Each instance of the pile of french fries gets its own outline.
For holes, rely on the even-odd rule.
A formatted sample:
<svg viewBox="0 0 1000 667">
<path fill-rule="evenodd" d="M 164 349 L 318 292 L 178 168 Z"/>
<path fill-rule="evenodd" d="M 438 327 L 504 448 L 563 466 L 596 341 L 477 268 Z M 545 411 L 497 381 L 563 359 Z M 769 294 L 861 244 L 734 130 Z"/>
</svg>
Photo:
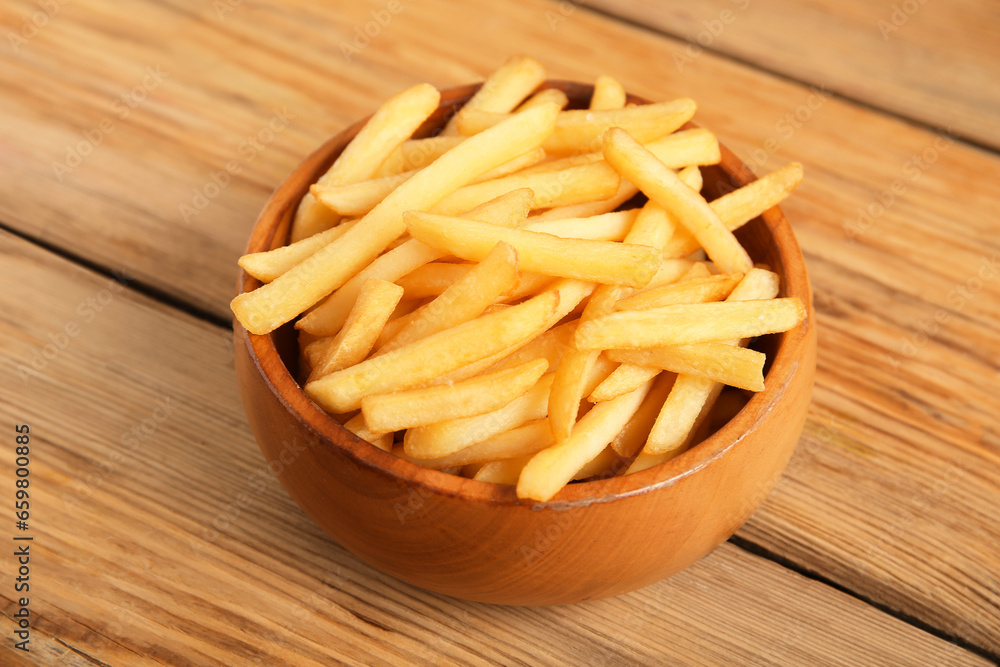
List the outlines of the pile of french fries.
<svg viewBox="0 0 1000 667">
<path fill-rule="evenodd" d="M 293 320 L 299 333 L 301 374 L 306 394 L 361 439 L 422 466 L 516 487 L 518 497 L 546 502 L 571 481 L 636 472 L 673 458 L 705 436 L 714 418 L 734 415 L 748 392 L 762 391 L 765 355 L 747 347 L 748 338 L 793 329 L 806 314 L 797 298 L 779 298 L 779 276 L 753 262 L 732 231 L 786 198 L 802 179 L 801 165 L 792 164 L 709 203 L 701 194 L 701 166 L 720 162 L 718 139 L 705 129 L 680 129 L 696 112 L 693 100 L 629 106 L 623 87 L 611 76 L 598 77 L 589 109 L 565 110 L 569 99 L 558 89 L 539 89 L 547 77 L 541 64 L 516 55 L 495 72 L 435 137 L 412 138 L 439 105 L 439 91 L 427 84 L 415 86 L 386 101 L 298 205 L 287 246 L 241 257 L 240 266 L 264 285 L 234 298 L 231 309 L 248 332 L 263 335 Z"/>
</svg>

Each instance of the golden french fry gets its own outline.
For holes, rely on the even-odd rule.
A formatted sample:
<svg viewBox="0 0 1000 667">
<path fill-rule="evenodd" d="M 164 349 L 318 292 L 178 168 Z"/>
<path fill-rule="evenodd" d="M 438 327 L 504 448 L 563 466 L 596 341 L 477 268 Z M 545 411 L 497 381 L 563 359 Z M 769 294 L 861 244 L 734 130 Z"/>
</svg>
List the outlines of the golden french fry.
<svg viewBox="0 0 1000 667">
<path fill-rule="evenodd" d="M 296 242 L 267 251 L 252 253 L 242 256 L 238 263 L 246 272 L 262 282 L 270 282 L 307 258 L 343 234 L 354 225 L 357 221 L 345 221 L 324 231 L 315 233 Z"/>
<path fill-rule="evenodd" d="M 551 291 L 499 312 L 477 318 L 392 351 L 366 360 L 354 366 L 330 374 L 305 386 L 305 392 L 320 405 L 331 412 L 340 413 L 359 408 L 364 396 L 407 389 L 432 380 L 461 367 L 527 341 L 539 333 L 559 306 L 559 294 Z"/>
<path fill-rule="evenodd" d="M 439 469 L 460 465 L 479 464 L 533 454 L 553 444 L 550 427 L 545 419 L 528 422 L 516 428 L 498 434 L 446 456 L 430 459 L 417 459 L 406 454 L 401 446 L 394 453 L 401 457 L 428 468 Z"/>
<path fill-rule="evenodd" d="M 672 133 L 693 117 L 696 107 L 694 100 L 682 98 L 673 101 L 612 110 L 596 111 L 588 109 L 562 111 L 559 115 L 553 133 L 542 145 L 546 152 L 552 154 L 583 153 L 601 150 L 601 137 L 609 128 L 622 128 L 640 141 L 649 142 Z M 510 118 L 512 114 L 494 113 L 482 110 L 464 109 L 458 116 L 458 129 L 462 134 L 474 136 L 492 126 Z"/>
<path fill-rule="evenodd" d="M 452 285 L 439 296 L 420 310 L 396 336 L 385 344 L 380 353 L 387 352 L 479 316 L 502 295 L 512 290 L 518 282 L 518 261 L 516 251 L 507 243 L 499 242 L 483 260 L 461 279 Z"/>
<path fill-rule="evenodd" d="M 573 476 L 572 480 L 584 480 L 595 477 L 601 479 L 615 476 L 620 472 L 624 472 L 625 468 L 624 463 L 626 462 L 609 445 L 595 457 L 581 467 Z"/>
<path fill-rule="evenodd" d="M 617 453 L 622 457 L 628 458 L 633 456 L 642 449 L 665 401 L 668 397 L 677 375 L 669 372 L 660 372 L 656 369 L 658 373 L 647 396 L 632 418 L 615 437 L 610 446 Z M 646 381 L 654 379 L 650 377 Z"/>
<path fill-rule="evenodd" d="M 752 262 L 746 252 L 701 195 L 683 183 L 672 170 L 667 167 L 625 131 L 614 128 L 605 133 L 604 148 L 605 159 L 615 167 L 625 178 L 634 183 L 648 196 L 671 213 L 698 241 L 716 265 L 725 273 L 744 273 L 752 267 Z"/>
<path fill-rule="evenodd" d="M 422 168 L 428 165 L 439 157 L 465 140 L 465 136 L 435 136 L 421 139 L 412 139 L 405 141 L 390 154 L 374 174 L 374 179 L 393 175 Z"/>
<path fill-rule="evenodd" d="M 439 104 L 440 96 L 437 90 L 429 84 L 420 84 L 395 95 L 384 103 L 343 151 L 328 171 L 318 181 L 324 184 L 345 184 L 369 179 L 393 150 L 411 135 L 433 112 Z M 290 234 L 291 241 L 295 242 L 333 226 L 339 219 L 307 193 L 300 203 L 295 213 Z"/>
<path fill-rule="evenodd" d="M 549 88 L 537 92 L 519 106 L 515 111 L 519 112 L 530 109 L 545 103 L 556 103 L 561 109 L 566 107 L 570 103 L 567 95 L 562 91 L 556 88 Z"/>
<path fill-rule="evenodd" d="M 343 235 L 273 281 L 251 292 L 238 295 L 230 304 L 238 320 L 250 333 L 265 334 L 287 322 L 342 285 L 376 257 L 405 230 L 401 215 L 406 210 L 428 210 L 449 194 L 490 169 L 535 148 L 551 133 L 558 110 L 555 105 L 544 105 L 518 114 L 505 122 L 464 141 L 400 186 Z"/>
<path fill-rule="evenodd" d="M 466 186 L 454 192 L 432 208 L 432 212 L 444 215 L 456 215 L 512 189 L 529 188 L 534 192 L 533 209 L 544 208 L 604 200 L 610 198 L 617 192 L 620 182 L 619 174 L 605 162 L 602 161 L 561 171 L 549 171 L 528 175 L 516 174 Z"/>
<path fill-rule="evenodd" d="M 582 322 L 573 338 L 577 349 L 638 349 L 734 339 L 787 331 L 800 323 L 805 318 L 805 308 L 797 297 L 737 302 L 732 301 L 677 305 L 641 311 L 620 311 L 595 320 Z"/>
<path fill-rule="evenodd" d="M 583 218 L 613 212 L 620 206 L 638 194 L 638 189 L 627 180 L 622 180 L 616 193 L 608 199 L 563 206 L 554 207 L 531 217 L 532 223 L 537 222 L 559 220 L 569 218 Z"/>
<path fill-rule="evenodd" d="M 438 422 L 474 416 L 502 408 L 532 387 L 547 369 L 548 363 L 543 359 L 537 359 L 516 367 L 478 376 L 455 384 L 434 386 L 391 393 L 366 396 L 361 402 L 361 409 L 370 430 L 375 433 L 388 432 L 428 425 Z"/>
<path fill-rule="evenodd" d="M 609 444 L 636 413 L 651 388 L 652 381 L 633 392 L 596 405 L 579 421 L 569 438 L 536 454 L 523 469 L 517 485 L 517 495 L 522 498 L 528 498 L 539 501 L 549 501 L 589 461 L 595 457 Z"/>
<path fill-rule="evenodd" d="M 661 287 L 645 290 L 620 300 L 615 305 L 615 310 L 623 311 L 632 310 L 645 310 L 673 305 L 720 301 L 727 297 L 743 278 L 743 274 L 721 274 L 683 280 Z"/>
<path fill-rule="evenodd" d="M 659 254 L 650 247 L 581 239 L 564 239 L 546 234 L 518 229 L 511 229 L 463 219 L 412 211 L 404 214 L 404 221 L 411 235 L 427 245 L 469 260 L 480 261 L 498 241 L 504 241 L 512 245 L 517 251 L 520 266 L 523 270 L 600 283 L 621 284 L 641 287 L 648 283 L 655 274 L 660 264 Z"/>
<path fill-rule="evenodd" d="M 802 164 L 792 163 L 772 173 L 710 202 L 710 206 L 716 213 L 728 230 L 734 230 L 786 199 L 801 182 L 803 175 Z M 700 246 L 697 240 L 685 229 L 679 229 L 664 249 L 664 257 L 684 257 L 697 250 Z"/>
<path fill-rule="evenodd" d="M 595 110 L 603 110 L 620 109 L 624 107 L 626 103 L 626 93 L 622 85 L 613 77 L 606 75 L 600 75 L 596 79 L 590 105 L 590 109 Z"/>
<path fill-rule="evenodd" d="M 646 287 L 648 289 L 652 289 L 673 283 L 686 275 L 698 262 L 687 259 L 664 259 L 661 263 L 654 277 Z"/>
<path fill-rule="evenodd" d="M 703 127 L 675 132 L 644 144 L 659 160 L 672 169 L 679 169 L 702 165 L 718 164 L 722 158 L 717 137 Z M 544 161 L 526 169 L 520 173 L 527 174 L 564 169 L 589 164 L 603 160 L 603 152 L 598 151 L 589 153 Z M 678 174 L 692 189 L 701 190 L 700 176 L 696 182 L 688 182 L 683 175 Z"/>
<path fill-rule="evenodd" d="M 362 216 L 368 212 L 397 187 L 420 171 L 414 170 L 389 176 L 382 177 L 348 185 L 324 186 L 318 184 L 311 186 L 311 192 L 319 201 L 341 215 L 348 216 Z M 536 163 L 545 157 L 544 150 L 539 147 L 485 173 L 472 182 L 477 183 L 504 177 Z"/>
<path fill-rule="evenodd" d="M 476 265 L 472 263 L 465 263 L 461 264 L 444 262 L 432 262 L 415 269 L 395 282 L 404 288 L 405 298 L 416 298 L 420 299 L 437 296 L 443 292 L 451 285 L 464 276 Z"/>
<path fill-rule="evenodd" d="M 475 473 L 473 479 L 497 484 L 515 485 L 525 464 L 529 461 L 532 455 L 525 455 L 519 457 L 491 462 L 484 465 Z"/>
<path fill-rule="evenodd" d="M 545 68 L 537 61 L 524 55 L 515 55 L 510 58 L 487 78 L 479 89 L 456 116 L 451 119 L 441 133 L 445 136 L 456 134 L 462 113 L 474 110 L 503 113 L 511 111 L 530 95 L 546 78 Z"/>
<path fill-rule="evenodd" d="M 763 367 L 766 358 L 762 352 L 718 342 L 683 345 L 643 350 L 607 350 L 606 354 L 613 361 L 669 370 L 675 373 L 709 378 L 728 385 L 756 392 L 764 390 Z"/>
<path fill-rule="evenodd" d="M 656 377 L 661 373 L 663 369 L 648 366 L 644 366 L 628 363 L 621 363 L 588 397 L 588 402 L 595 403 L 610 400 L 637 388 L 646 382 Z"/>
<path fill-rule="evenodd" d="M 322 356 L 313 362 L 313 369 L 309 377 L 310 382 L 327 374 L 361 362 L 371 350 L 378 336 L 403 294 L 403 290 L 395 284 L 377 279 L 367 279 L 364 284 L 342 330 L 333 338 L 329 347 Z"/>
<path fill-rule="evenodd" d="M 391 451 L 393 442 L 393 433 L 374 433 L 368 428 L 363 415 L 359 413 L 344 423 L 343 426 L 359 438 L 368 442 L 385 451 Z"/>
<path fill-rule="evenodd" d="M 533 221 L 522 225 L 521 229 L 549 234 L 563 238 L 574 238 L 607 241 L 623 241 L 627 235 L 641 209 L 630 209 L 622 211 L 617 211 L 581 218 L 569 218 L 557 220 Z"/>
<path fill-rule="evenodd" d="M 432 248 L 417 240 L 411 239 L 376 259 L 348 281 L 338 290 L 297 322 L 296 327 L 316 334 L 331 335 L 337 332 L 343 324 L 356 298 L 361 285 L 368 278 L 375 277 L 389 281 L 394 281 L 426 263 L 445 257 L 447 252 Z M 492 226 L 517 226 L 525 220 L 532 195 L 528 190 L 516 190 L 504 194 L 469 211 L 465 216 Z"/>
</svg>

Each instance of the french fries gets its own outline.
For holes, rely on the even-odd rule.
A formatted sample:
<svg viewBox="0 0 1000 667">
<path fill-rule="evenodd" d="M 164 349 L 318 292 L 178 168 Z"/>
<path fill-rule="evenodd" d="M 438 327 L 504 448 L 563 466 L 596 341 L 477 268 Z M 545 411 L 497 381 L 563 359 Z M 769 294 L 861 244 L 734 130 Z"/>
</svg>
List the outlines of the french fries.
<svg viewBox="0 0 1000 667">
<path fill-rule="evenodd" d="M 486 482 L 513 485 L 520 498 L 546 503 L 574 481 L 634 473 L 671 459 L 704 438 L 743 406 L 744 392 L 764 390 L 765 354 L 745 345 L 751 337 L 787 331 L 803 323 L 807 308 L 796 298 L 780 297 L 780 276 L 755 265 L 732 231 L 784 200 L 802 180 L 802 167 L 795 163 L 709 202 L 702 195 L 702 169 L 722 160 L 718 139 L 706 129 L 679 129 L 694 115 L 695 103 L 687 99 L 644 105 L 627 104 L 625 89 L 612 76 L 599 76 L 589 99 L 570 100 L 559 88 L 542 88 L 545 70 L 531 58 L 516 55 L 499 68 L 435 136 L 413 135 L 435 109 L 440 95 L 429 85 L 411 87 L 385 103 L 299 204 L 287 246 L 242 256 L 240 266 L 263 285 L 232 300 L 233 313 L 248 332 L 261 335 L 294 321 L 305 394 L 362 440 L 413 463 Z"/>
</svg>

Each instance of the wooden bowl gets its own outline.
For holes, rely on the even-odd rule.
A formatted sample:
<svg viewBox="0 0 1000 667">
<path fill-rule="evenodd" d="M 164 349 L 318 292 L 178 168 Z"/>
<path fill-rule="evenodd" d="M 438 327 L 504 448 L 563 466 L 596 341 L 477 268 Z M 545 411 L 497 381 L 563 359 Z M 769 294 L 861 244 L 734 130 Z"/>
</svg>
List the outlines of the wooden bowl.
<svg viewBox="0 0 1000 667">
<path fill-rule="evenodd" d="M 701 558 L 734 533 L 750 516 L 779 479 L 798 440 L 806 416 L 814 376 L 816 338 L 809 284 L 803 259 L 788 222 L 777 207 L 744 226 L 737 234 L 755 261 L 765 263 L 783 277 L 782 296 L 798 296 L 808 307 L 807 321 L 788 333 L 762 337 L 754 346 L 768 353 L 765 391 L 755 394 L 736 416 L 707 439 L 671 461 L 636 474 L 568 485 L 551 502 L 539 503 L 517 499 L 513 487 L 470 480 L 424 468 L 391 455 L 353 436 L 306 396 L 295 379 L 297 349 L 291 324 L 269 335 L 252 335 L 234 323 L 236 371 L 246 412 L 262 452 L 291 497 L 326 532 L 363 561 L 412 585 L 463 599 L 512 605 L 547 605 L 573 603 L 625 593 L 668 577 Z M 248 254 L 284 245 L 296 204 L 363 125 L 363 120 L 340 133 L 307 158 L 271 196 L 254 228 L 247 247 Z M 703 169 L 706 195 L 709 199 L 755 179 L 751 171 L 724 147 L 721 166 Z M 441 107 L 421 131 L 431 135 L 478 87 L 469 86 L 443 91 Z M 585 106 L 593 90 L 587 84 L 553 81 L 545 85 L 565 90 L 574 106 Z M 260 283 L 241 271 L 238 288 L 245 293 Z"/>
</svg>

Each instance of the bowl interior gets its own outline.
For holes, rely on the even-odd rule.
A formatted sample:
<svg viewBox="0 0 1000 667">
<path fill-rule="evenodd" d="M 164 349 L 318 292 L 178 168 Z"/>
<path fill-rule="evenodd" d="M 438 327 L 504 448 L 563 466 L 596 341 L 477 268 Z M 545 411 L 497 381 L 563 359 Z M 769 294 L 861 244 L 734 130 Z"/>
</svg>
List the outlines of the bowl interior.
<svg viewBox="0 0 1000 667">
<path fill-rule="evenodd" d="M 771 409 L 798 368 L 797 358 L 812 322 L 811 295 L 803 259 L 788 222 L 776 206 L 737 230 L 737 236 L 755 262 L 765 264 L 782 277 L 781 296 L 798 296 L 807 307 L 806 323 L 787 333 L 758 337 L 752 346 L 768 355 L 764 391 L 754 394 L 738 414 L 709 437 L 672 460 L 639 473 L 570 484 L 548 503 L 519 500 L 512 487 L 471 480 L 428 469 L 398 458 L 357 438 L 306 397 L 297 381 L 298 347 L 292 322 L 267 335 L 245 334 L 257 366 L 283 401 L 293 407 L 304 424 L 363 465 L 375 467 L 438 493 L 494 503 L 560 507 L 585 505 L 652 491 L 693 473 L 737 444 L 745 432 Z M 365 121 L 360 121 L 334 137 L 305 160 L 273 194 L 255 225 L 246 252 L 257 252 L 285 245 L 295 207 L 314 181 L 325 172 Z M 723 145 L 721 164 L 702 168 L 705 198 L 711 200 L 756 179 L 750 169 Z M 478 87 L 474 85 L 443 91 L 441 106 L 416 134 L 431 137 Z M 549 81 L 543 86 L 563 89 L 575 109 L 587 106 L 593 87 L 575 82 Z M 239 289 L 244 292 L 257 288 L 260 282 L 241 271 Z M 642 99 L 630 95 L 629 102 L 647 103 Z"/>
</svg>

